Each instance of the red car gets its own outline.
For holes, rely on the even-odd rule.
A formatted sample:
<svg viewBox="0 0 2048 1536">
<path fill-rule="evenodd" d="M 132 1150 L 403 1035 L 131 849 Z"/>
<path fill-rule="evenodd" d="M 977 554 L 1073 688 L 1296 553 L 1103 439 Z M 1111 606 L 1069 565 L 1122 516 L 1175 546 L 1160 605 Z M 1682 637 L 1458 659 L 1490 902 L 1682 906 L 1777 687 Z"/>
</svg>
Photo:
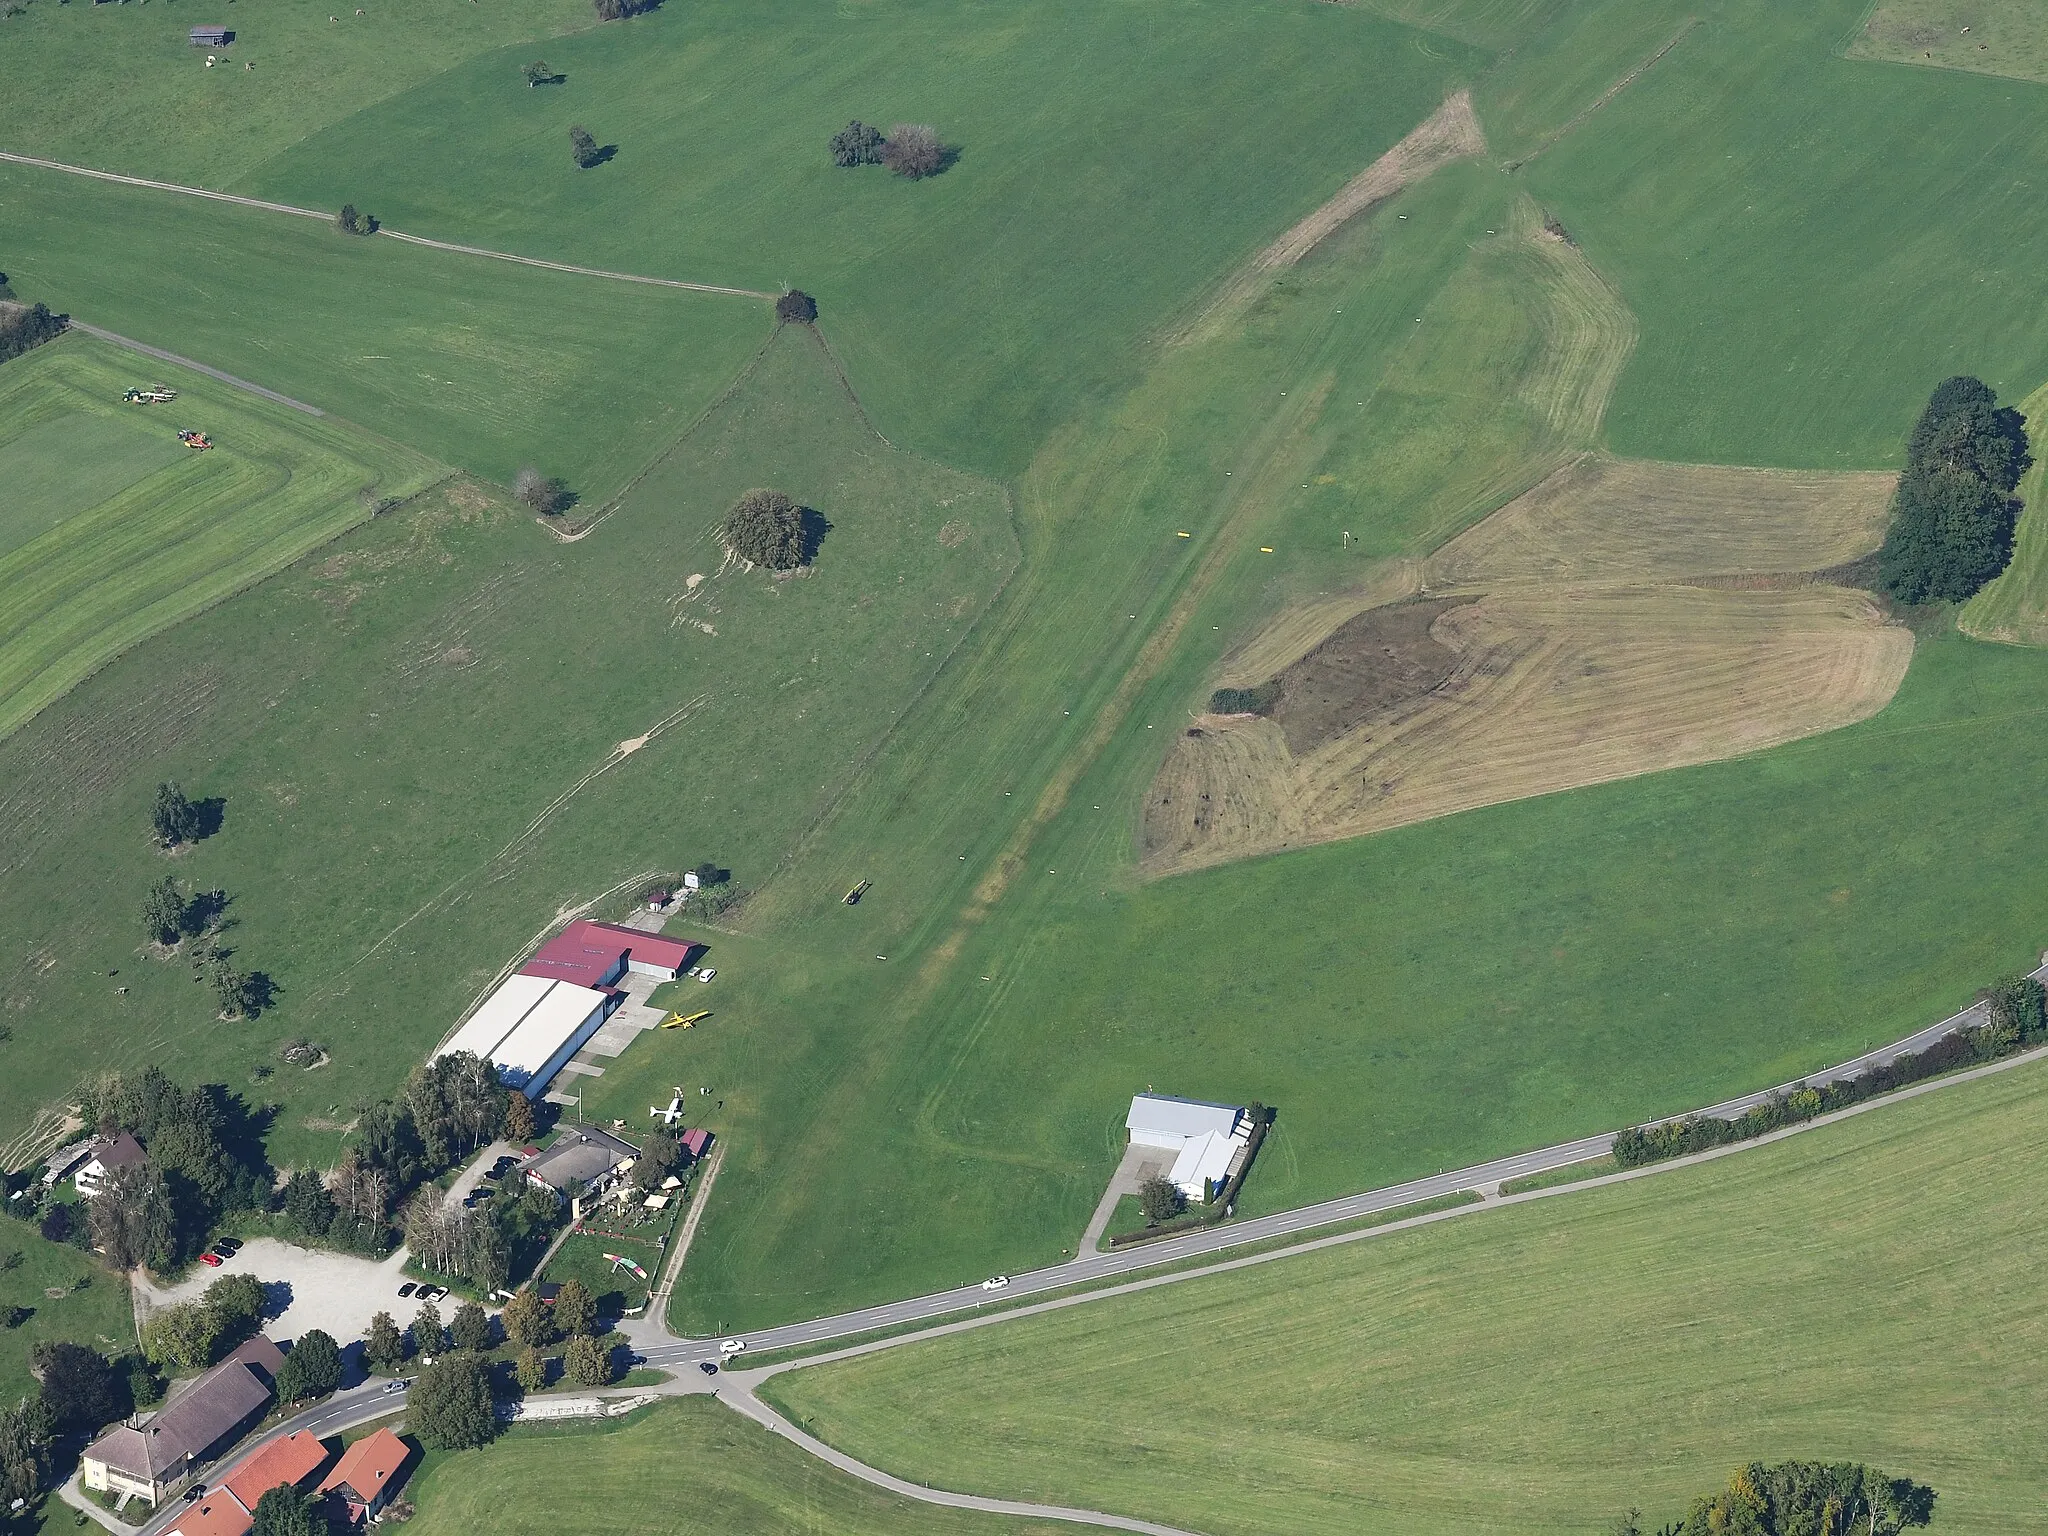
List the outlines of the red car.
<svg viewBox="0 0 2048 1536">
<path fill-rule="evenodd" d="M 223 1262 L 222 1256 L 208 1250 L 199 1256 L 201 1262 L 210 1267 L 220 1267 Z"/>
</svg>

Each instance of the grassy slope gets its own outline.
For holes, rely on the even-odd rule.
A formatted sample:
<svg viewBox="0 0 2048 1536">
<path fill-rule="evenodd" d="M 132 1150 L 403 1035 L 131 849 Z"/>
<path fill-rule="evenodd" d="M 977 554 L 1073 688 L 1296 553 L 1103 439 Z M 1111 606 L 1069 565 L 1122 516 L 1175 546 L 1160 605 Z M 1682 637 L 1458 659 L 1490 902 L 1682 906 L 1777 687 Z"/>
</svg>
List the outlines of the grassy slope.
<svg viewBox="0 0 2048 1536">
<path fill-rule="evenodd" d="M 1958 625 L 1968 633 L 1986 639 L 2025 644 L 2048 644 L 2048 508 L 2041 505 L 2048 490 L 2048 439 L 2043 438 L 2043 426 L 2048 423 L 2048 385 L 2021 401 L 2035 445 L 2036 461 L 2018 489 L 2025 506 L 2017 529 L 2012 559 L 2005 572 L 1972 598 L 1957 614 Z"/>
<path fill-rule="evenodd" d="M 1368 15 L 1296 0 L 1131 0 L 1109 7 L 1066 0 L 891 0 L 845 9 L 798 0 L 705 0 L 565 39 L 548 54 L 564 85 L 526 90 L 511 51 L 480 58 L 282 153 L 236 187 L 322 208 L 346 195 L 414 232 L 636 271 L 769 289 L 784 281 L 813 292 L 869 403 L 899 439 L 982 472 L 1016 474 L 1050 428 L 1130 378 L 1132 344 L 1267 237 L 1324 198 L 1427 114 L 1478 58 L 1447 40 L 1422 53 L 1413 34 Z M 919 185 L 831 166 L 825 140 L 850 119 L 933 122 L 961 152 L 952 171 Z M 580 173 L 567 155 L 566 128 L 577 121 L 620 150 L 612 163 Z M 414 147 L 430 138 L 437 153 L 424 165 Z"/>
<path fill-rule="evenodd" d="M 122 1278 L 111 1274 L 78 1249 L 45 1242 L 31 1226 L 9 1219 L 0 1219 L 0 1265 L 17 1254 L 21 1262 L 0 1272 L 0 1304 L 29 1306 L 34 1314 L 18 1328 L 0 1331 L 0 1400 L 12 1404 L 33 1385 L 28 1366 L 29 1352 L 38 1341 L 62 1338 L 91 1345 L 111 1355 L 135 1348 L 135 1334 L 128 1288 Z M 45 1292 L 55 1288 L 65 1293 L 53 1299 Z"/>
<path fill-rule="evenodd" d="M 2048 1328 L 2033 1301 L 2048 1152 L 2048 1100 L 2039 1066 L 1881 1112 L 1696 1170 L 1488 1214 L 1344 1249 L 776 1378 L 772 1395 L 839 1447 L 898 1474 L 996 1496 L 1061 1498 L 1214 1532 L 1586 1532 L 1636 1503 L 1660 1524 L 1746 1459 L 1863 1459 L 1934 1485 L 1942 1532 L 2010 1532 L 2039 1523 L 2040 1480 L 2029 1445 L 2048 1398 Z M 1190 1383 L 1228 1382 L 1231 1411 Z"/>
<path fill-rule="evenodd" d="M 1016 559 L 1006 504 L 997 488 L 888 449 L 863 427 L 807 331 L 784 333 L 743 389 L 585 540 L 566 546 L 461 488 L 379 521 L 251 594 L 140 648 L 0 747 L 6 777 L 44 789 L 1 812 L 0 930 L 11 936 L 1 981 L 15 1035 L 1 1047 L 0 1122 L 15 1126 L 85 1070 L 157 1059 L 281 1104 L 273 1151 L 281 1160 L 333 1148 L 317 1128 L 389 1088 L 550 914 L 636 875 L 717 858 L 753 884 L 919 690 Z M 152 787 L 165 776 L 227 801 L 225 830 L 176 862 L 180 878 L 231 892 L 232 945 L 282 984 L 282 1005 L 255 1025 L 220 1026 L 182 966 L 139 957 L 133 925 L 141 890 L 166 867 L 144 839 Z M 762 479 L 786 487 L 833 521 L 814 573 L 787 583 L 721 569 L 710 526 L 740 488 Z M 291 1035 L 313 1036 L 334 1049 L 332 1066 L 250 1080 Z M 599 777 L 613 747 L 680 710 L 687 718 Z M 95 1051 L 85 1063 L 65 1019 L 91 1019 Z"/>
<path fill-rule="evenodd" d="M 216 187 L 324 125 L 406 90 L 476 53 L 595 24 L 592 12 L 581 0 L 496 0 L 490 5 L 434 0 L 356 18 L 354 0 L 238 0 L 234 10 L 207 17 L 174 6 L 37 4 L 8 20 L 0 61 L 0 97 L 10 104 L 1 149 L 147 177 Z M 211 70 L 187 39 L 191 25 L 214 21 L 234 28 L 238 38 Z"/>
<path fill-rule="evenodd" d="M 0 555 L 0 734 L 5 734 L 130 645 L 277 570 L 371 515 L 376 499 L 408 497 L 447 472 L 422 456 L 333 420 L 311 418 L 184 370 L 153 363 L 149 380 L 172 383 L 181 397 L 170 406 L 139 407 L 120 404 L 121 390 L 141 376 L 130 353 L 74 335 L 33 352 L 0 374 L 0 412 L 11 453 L 0 473 L 17 472 L 7 531 L 31 534 Z M 185 449 L 174 436 L 181 421 L 203 426 L 218 446 L 205 454 Z"/>
<path fill-rule="evenodd" d="M 507 1536 L 610 1536 L 624 1518 L 648 1536 L 783 1536 L 799 1532 L 854 1536 L 1040 1536 L 1072 1527 L 938 1509 L 876 1490 L 821 1463 L 751 1422 L 701 1397 L 666 1403 L 621 1427 L 575 1427 L 582 1432 L 519 1430 L 480 1452 L 432 1456 L 409 1484 L 421 1536 L 491 1530 Z"/>
<path fill-rule="evenodd" d="M 122 335 L 164 347 L 343 415 L 440 459 L 504 484 L 526 462 L 567 480 L 588 501 L 607 499 L 725 386 L 768 333 L 773 318 L 755 301 L 589 279 L 345 235 L 322 223 L 0 164 L 0 220 L 8 229 L 10 278 L 16 289 Z"/>
<path fill-rule="evenodd" d="M 738 1084 L 744 1119 L 677 1300 L 678 1323 L 711 1331 L 1054 1258 L 1079 1230 L 1114 1159 L 1124 1096 L 1145 1084 L 1282 1105 L 1281 1133 L 1248 1197 L 1260 1207 L 1292 1203 L 1701 1102 L 1790 1075 L 1927 1021 L 2040 949 L 2048 912 L 2021 782 L 2044 747 L 2040 663 L 1957 640 L 1929 645 L 1890 711 L 1857 729 L 1753 759 L 1508 808 L 1129 892 L 1130 806 L 1222 653 L 1285 601 L 1359 580 L 1315 484 L 1336 418 L 1305 426 L 1303 398 L 1344 402 L 1343 375 L 1318 348 L 1353 349 L 1359 377 L 1392 372 L 1417 315 L 1445 374 L 1469 367 L 1474 400 L 1500 398 L 1486 346 L 1448 346 L 1429 311 L 1519 180 L 1558 205 L 1604 271 L 1619 203 L 1630 219 L 1621 289 L 1642 327 L 1611 436 L 1649 456 L 1859 466 L 1886 461 L 1931 379 L 1978 355 L 1990 374 L 2036 338 L 1971 311 L 1933 276 L 1954 253 L 1946 216 L 1982 149 L 1911 129 L 1983 82 L 1887 70 L 1888 118 L 1866 67 L 1832 60 L 1830 19 L 1731 4 L 1515 180 L 1456 172 L 1383 212 L 1354 286 L 1324 290 L 1306 268 L 1236 343 L 1193 365 L 1169 358 L 1117 413 L 1052 441 L 1023 483 L 1032 564 L 972 665 L 924 724 L 926 747 L 894 757 L 756 915 L 790 971 L 746 1016 L 775 1046 L 696 1042 L 709 1080 Z M 1202 554 L 1170 534 L 1223 527 L 1230 470 L 1268 479 L 1201 611 L 1089 773 L 1072 783 L 998 904 L 974 887 L 1060 766 L 1084 759 L 1090 725 Z M 1684 266 L 1704 195 L 1792 210 L 1828 146 L 1795 136 L 1728 168 L 1729 139 L 1841 106 L 1890 149 L 1882 164 L 1857 145 L 1856 230 L 1879 221 L 1897 286 L 1869 286 L 1865 260 L 1817 218 L 1789 228 L 1729 218 L 1709 235 L 1733 253 L 1708 274 Z M 1346 509 L 1380 551 L 1437 522 L 1413 499 Z M 1588 102 L 1677 27 L 1653 15 L 1584 74 Z M 2027 230 L 2001 225 L 1972 258 L 2020 271 Z M 853 915 L 824 911 L 835 890 L 865 875 L 878 887 Z M 1995 149 L 2007 167 L 2028 155 L 2025 118 Z M 1824 351 L 1809 340 L 1839 307 L 1848 330 Z M 1665 204 L 1634 194 L 1623 170 L 1671 189 Z M 1103 595 L 1085 617 L 1066 606 L 1082 580 Z M 1427 438 L 1370 441 L 1386 464 Z M 1512 65 L 1481 89 L 1518 100 Z M 1447 244 L 1428 261 L 1396 260 L 1431 238 Z M 1661 135 L 1654 172 L 1637 150 L 1646 131 Z M 619 1079 L 621 1107 L 655 1084 Z M 1680 352 L 1702 378 L 1668 376 Z M 1583 34 L 1599 8 L 1562 18 Z"/>
</svg>

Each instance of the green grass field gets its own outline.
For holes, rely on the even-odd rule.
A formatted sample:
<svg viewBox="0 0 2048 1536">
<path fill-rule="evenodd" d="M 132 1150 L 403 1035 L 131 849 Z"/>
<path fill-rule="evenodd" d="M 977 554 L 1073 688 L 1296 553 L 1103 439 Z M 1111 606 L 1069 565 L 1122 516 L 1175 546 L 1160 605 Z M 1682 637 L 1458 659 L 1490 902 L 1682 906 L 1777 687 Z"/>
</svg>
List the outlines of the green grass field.
<svg viewBox="0 0 2048 1536">
<path fill-rule="evenodd" d="M 764 304 L 557 273 L 342 234 L 330 225 L 0 163 L 0 217 L 9 229 L 8 272 L 16 291 L 124 336 L 193 358 L 355 421 L 442 461 L 504 485 L 528 462 L 566 481 L 592 507 L 609 499 L 712 401 L 771 333 L 772 317 Z"/>
<path fill-rule="evenodd" d="M 353 1105 L 382 1093 L 449 1028 L 474 995 L 562 907 L 595 899 L 617 883 L 714 858 L 756 885 L 935 673 L 1017 558 L 999 489 L 888 448 L 865 427 L 808 332 L 781 337 L 746 383 L 585 539 L 565 545 L 465 484 L 437 491 L 398 516 L 380 519 L 251 593 L 135 650 L 0 747 L 7 774 L 43 790 L 6 808 L 0 921 L 11 941 L 1 985 L 14 1037 L 1 1045 L 0 1118 L 13 1127 L 88 1071 L 160 1059 L 184 1076 L 210 1075 L 279 1108 L 271 1146 L 279 1159 L 328 1154 Z M 278 979 L 280 1006 L 253 1025 L 219 1025 L 186 966 L 147 958 L 136 925 L 142 891 L 168 867 L 147 843 L 153 786 L 165 777 L 226 801 L 225 828 L 171 865 L 181 880 L 227 889 L 238 961 Z M 780 484 L 832 522 L 814 569 L 788 581 L 723 568 L 710 528 L 742 487 Z M 307 1072 L 278 1062 L 278 1044 L 298 1035 L 329 1045 L 334 1063 Z M 95 1051 L 84 1061 L 62 1018 L 91 1019 Z M 648 744 L 624 756 L 614 746 L 652 732 Z"/>
<path fill-rule="evenodd" d="M 0 730 L 4 735 L 129 646 L 259 580 L 371 516 L 378 500 L 407 498 L 449 472 L 419 454 L 334 421 L 309 417 L 179 368 L 171 368 L 75 334 L 15 360 L 0 375 L 0 481 L 10 488 L 0 512 Z M 166 406 L 125 405 L 120 393 L 137 383 L 170 383 L 181 395 Z M 178 442 L 180 425 L 205 430 L 218 446 L 197 453 Z"/>
<path fill-rule="evenodd" d="M 2040 1477 L 2029 1444 L 2048 1399 L 2048 1331 L 2033 1300 L 2048 1161 L 2048 1084 L 2037 1066 L 1893 1107 L 1707 1166 L 1477 1215 L 1367 1243 L 774 1377 L 768 1393 L 806 1428 L 873 1465 L 946 1488 L 1012 1498 L 1051 1497 L 1200 1530 L 1240 1532 L 1591 1532 L 1633 1504 L 1660 1525 L 1746 1460 L 1865 1460 L 1938 1489 L 1937 1530 L 1986 1533 L 2033 1529 L 2040 1517 Z"/>
<path fill-rule="evenodd" d="M 1879 60 L 2005 76 L 2037 82 L 2048 82 L 2048 14 L 2026 0 L 1878 0 L 1846 49 L 1849 58 Z"/>
<path fill-rule="evenodd" d="M 38 1341 L 64 1339 L 88 1344 L 114 1356 L 135 1349 L 135 1331 L 128 1288 L 122 1278 L 111 1275 L 88 1255 L 72 1247 L 45 1242 L 33 1226 L 8 1218 L 0 1218 L 0 1296 L 6 1305 L 31 1307 L 32 1315 L 18 1327 L 0 1330 L 0 1397 L 11 1404 L 34 1385 L 29 1369 L 29 1353 Z"/>
<path fill-rule="evenodd" d="M 512 1536 L 606 1536 L 629 1514 L 633 1528 L 660 1536 L 776 1536 L 830 1532 L 834 1536 L 1052 1536 L 1073 1527 L 944 1510 L 885 1493 L 828 1467 L 751 1422 L 703 1397 L 664 1403 L 619 1427 L 574 1426 L 582 1433 L 520 1428 L 481 1451 L 431 1455 L 412 1477 L 408 1491 L 422 1536 L 490 1529 Z"/>
<path fill-rule="evenodd" d="M 432 78 L 463 59 L 536 39 L 522 56 L 531 57 L 557 33 L 594 26 L 594 14 L 581 0 L 497 0 L 491 6 L 436 0 L 395 11 L 373 6 L 305 4 L 286 0 L 237 0 L 235 9 L 204 18 L 168 5 L 70 5 L 42 0 L 8 20 L 0 59 L 0 94 L 11 103 L 2 149 L 129 174 L 210 186 L 222 185 L 315 131 Z M 188 30 L 204 20 L 231 26 L 237 40 L 223 51 L 192 48 Z M 222 61 L 208 69 L 209 51 Z"/>
</svg>

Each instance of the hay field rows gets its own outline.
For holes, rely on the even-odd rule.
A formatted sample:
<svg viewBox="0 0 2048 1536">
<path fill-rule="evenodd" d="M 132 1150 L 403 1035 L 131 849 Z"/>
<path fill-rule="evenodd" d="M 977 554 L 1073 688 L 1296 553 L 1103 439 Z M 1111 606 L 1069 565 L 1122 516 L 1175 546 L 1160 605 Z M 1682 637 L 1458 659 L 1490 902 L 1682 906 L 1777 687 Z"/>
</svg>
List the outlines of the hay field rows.
<svg viewBox="0 0 2048 1536">
<path fill-rule="evenodd" d="M 370 516 L 379 500 L 407 498 L 450 472 L 425 457 L 334 421 L 307 417 L 198 375 L 151 361 L 146 374 L 129 353 L 74 334 L 13 363 L 0 376 L 0 480 L 9 486 L 0 524 L 0 737 L 128 647 L 278 570 Z M 181 395 L 167 406 L 124 405 L 121 391 L 137 383 L 171 382 Z M 177 442 L 176 428 L 187 424 L 207 431 L 218 446 L 196 454 Z"/>
<path fill-rule="evenodd" d="M 2039 1065 L 1913 1101 L 1702 1167 L 1475 1215 L 1392 1237 L 778 1376 L 767 1387 L 777 1404 L 837 1447 L 898 1475 L 994 1497 L 1057 1497 L 1189 1528 L 1254 1533 L 1579 1533 L 1601 1529 L 1633 1504 L 1655 1529 L 1748 1460 L 1864 1460 L 1938 1489 L 1936 1530 L 1964 1535 L 2038 1529 L 2041 1493 L 2032 1429 L 2048 1406 L 2048 1325 L 2032 1302 L 2048 1159 L 2048 1093 Z M 1193 1381 L 1227 1381 L 1244 1410 L 1229 1435 L 1189 1406 Z"/>
</svg>

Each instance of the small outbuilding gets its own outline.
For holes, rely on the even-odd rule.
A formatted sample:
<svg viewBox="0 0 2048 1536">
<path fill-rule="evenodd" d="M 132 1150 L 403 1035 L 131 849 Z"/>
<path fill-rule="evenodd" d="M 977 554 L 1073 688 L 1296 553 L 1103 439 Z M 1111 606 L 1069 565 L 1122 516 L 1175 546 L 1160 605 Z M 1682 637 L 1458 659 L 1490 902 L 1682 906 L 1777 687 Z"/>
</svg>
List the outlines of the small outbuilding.
<svg viewBox="0 0 2048 1536">
<path fill-rule="evenodd" d="M 196 47 L 225 47 L 233 41 L 235 35 L 231 29 L 215 25 L 192 26 L 189 35 L 190 45 Z"/>
</svg>

